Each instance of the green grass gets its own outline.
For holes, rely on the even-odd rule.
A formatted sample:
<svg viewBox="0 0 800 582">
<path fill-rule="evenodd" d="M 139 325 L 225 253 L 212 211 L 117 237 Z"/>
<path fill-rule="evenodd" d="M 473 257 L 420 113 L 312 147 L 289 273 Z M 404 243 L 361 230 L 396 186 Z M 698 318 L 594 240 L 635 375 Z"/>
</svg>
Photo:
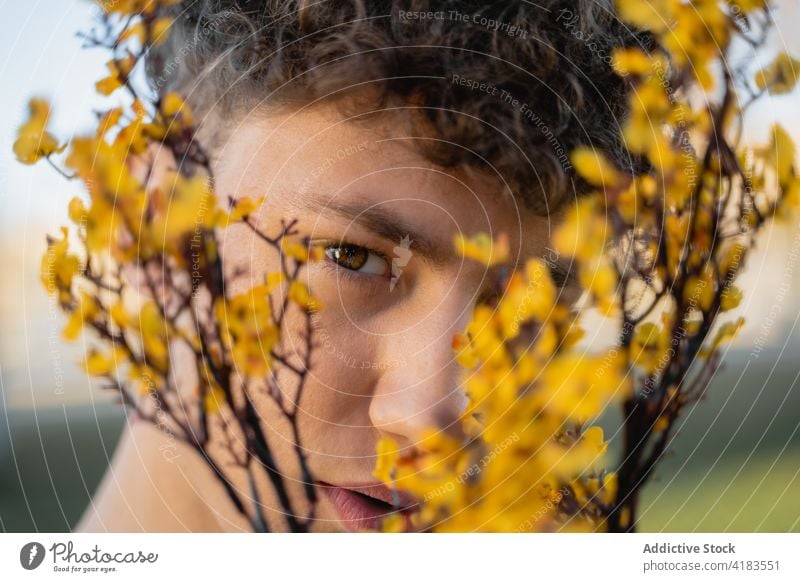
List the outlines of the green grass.
<svg viewBox="0 0 800 582">
<path fill-rule="evenodd" d="M 686 411 L 678 424 L 676 435 L 652 479 L 645 486 L 639 509 L 638 525 L 640 531 L 703 532 L 800 531 L 800 387 L 796 357 L 799 347 L 796 342 L 782 355 L 775 349 L 767 349 L 756 358 L 744 351 L 730 351 L 702 400 Z M 615 409 L 605 416 L 601 422 L 611 440 L 611 460 L 619 459 L 620 432 L 614 433 L 622 418 Z"/>
<path fill-rule="evenodd" d="M 712 469 L 711 463 L 688 465 L 692 469 L 679 472 L 672 481 L 665 477 L 649 484 L 645 491 L 640 512 L 640 531 L 693 532 L 800 532 L 800 451 L 794 450 L 779 456 L 777 451 L 752 456 L 749 461 L 744 457 L 727 458 Z"/>
<path fill-rule="evenodd" d="M 75 525 L 85 509 L 105 470 L 116 445 L 122 427 L 123 417 L 121 409 L 107 406 L 93 410 L 89 407 L 50 408 L 37 411 L 37 419 L 31 410 L 8 410 L 10 451 L 0 458 L 0 531 L 36 531 L 57 532 L 68 531 Z"/>
</svg>

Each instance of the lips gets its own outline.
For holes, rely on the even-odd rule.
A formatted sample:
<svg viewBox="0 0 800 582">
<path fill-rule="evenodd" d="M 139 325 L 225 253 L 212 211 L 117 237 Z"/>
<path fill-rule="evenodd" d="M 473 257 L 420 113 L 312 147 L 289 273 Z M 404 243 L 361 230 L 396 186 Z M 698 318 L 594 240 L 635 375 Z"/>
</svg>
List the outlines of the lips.
<svg viewBox="0 0 800 582">
<path fill-rule="evenodd" d="M 381 521 L 388 516 L 398 513 L 404 517 L 407 531 L 410 527 L 410 518 L 417 509 L 413 498 L 402 492 L 396 492 L 380 484 L 373 484 L 338 486 L 319 481 L 318 486 L 322 489 L 336 511 L 342 524 L 347 530 L 352 532 L 369 530 L 375 531 L 380 529 Z"/>
</svg>

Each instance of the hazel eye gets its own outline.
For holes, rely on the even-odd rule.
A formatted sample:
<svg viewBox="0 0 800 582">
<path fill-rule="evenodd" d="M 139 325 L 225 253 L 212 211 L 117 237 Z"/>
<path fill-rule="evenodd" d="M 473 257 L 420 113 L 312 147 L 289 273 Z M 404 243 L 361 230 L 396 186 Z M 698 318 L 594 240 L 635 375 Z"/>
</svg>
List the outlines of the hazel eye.
<svg viewBox="0 0 800 582">
<path fill-rule="evenodd" d="M 389 270 L 389 264 L 382 256 L 366 248 L 354 245 L 341 244 L 326 247 L 325 251 L 326 257 L 338 266 L 348 270 L 371 275 L 384 276 L 388 276 Z"/>
</svg>

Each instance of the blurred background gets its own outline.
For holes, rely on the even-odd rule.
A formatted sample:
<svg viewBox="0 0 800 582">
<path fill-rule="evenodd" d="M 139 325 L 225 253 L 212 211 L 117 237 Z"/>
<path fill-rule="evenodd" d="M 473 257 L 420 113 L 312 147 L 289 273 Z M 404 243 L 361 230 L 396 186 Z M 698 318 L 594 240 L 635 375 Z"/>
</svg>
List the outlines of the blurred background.
<svg viewBox="0 0 800 582">
<path fill-rule="evenodd" d="M 32 94 L 52 98 L 56 104 L 52 126 L 57 136 L 86 132 L 93 120 L 91 109 L 101 104 L 92 87 L 104 71 L 104 52 L 82 49 L 76 31 L 89 29 L 97 8 L 87 0 L 0 0 L 0 111 L 0 262 L 3 266 L 0 281 L 0 531 L 68 531 L 79 519 L 109 462 L 125 420 L 121 408 L 95 386 L 76 367 L 85 346 L 64 344 L 59 337 L 63 319 L 39 282 L 39 264 L 47 233 L 55 233 L 67 220 L 65 207 L 78 188 L 44 165 L 32 167 L 17 164 L 11 150 L 16 130 L 26 113 L 26 102 Z M 728 352 L 707 396 L 686 415 L 672 450 L 643 496 L 642 531 L 800 531 L 800 302 L 800 227 L 780 224 L 764 234 L 743 278 L 745 330 Z M 746 121 L 747 140 L 762 142 L 776 119 L 800 142 L 800 91 L 783 96 L 769 98 L 752 110 Z M 768 51 L 788 50 L 800 59 L 800 1 L 782 0 L 776 10 L 777 27 Z M 609 417 L 602 423 L 611 426 L 615 418 Z"/>
</svg>

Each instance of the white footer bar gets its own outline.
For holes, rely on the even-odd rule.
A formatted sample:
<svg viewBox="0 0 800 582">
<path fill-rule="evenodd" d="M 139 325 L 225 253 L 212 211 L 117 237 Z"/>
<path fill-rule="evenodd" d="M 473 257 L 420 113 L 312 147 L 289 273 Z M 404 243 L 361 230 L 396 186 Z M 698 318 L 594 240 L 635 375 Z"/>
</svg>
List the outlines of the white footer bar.
<svg viewBox="0 0 800 582">
<path fill-rule="evenodd" d="M 320 580 L 332 582 L 435 580 L 488 581 L 556 579 L 561 580 L 660 580 L 733 581 L 737 580 L 800 581 L 800 534 L 418 534 L 263 534 L 0 534 L 0 580 L 112 580 L 116 581 L 179 580 L 188 575 L 191 580 Z"/>
</svg>

